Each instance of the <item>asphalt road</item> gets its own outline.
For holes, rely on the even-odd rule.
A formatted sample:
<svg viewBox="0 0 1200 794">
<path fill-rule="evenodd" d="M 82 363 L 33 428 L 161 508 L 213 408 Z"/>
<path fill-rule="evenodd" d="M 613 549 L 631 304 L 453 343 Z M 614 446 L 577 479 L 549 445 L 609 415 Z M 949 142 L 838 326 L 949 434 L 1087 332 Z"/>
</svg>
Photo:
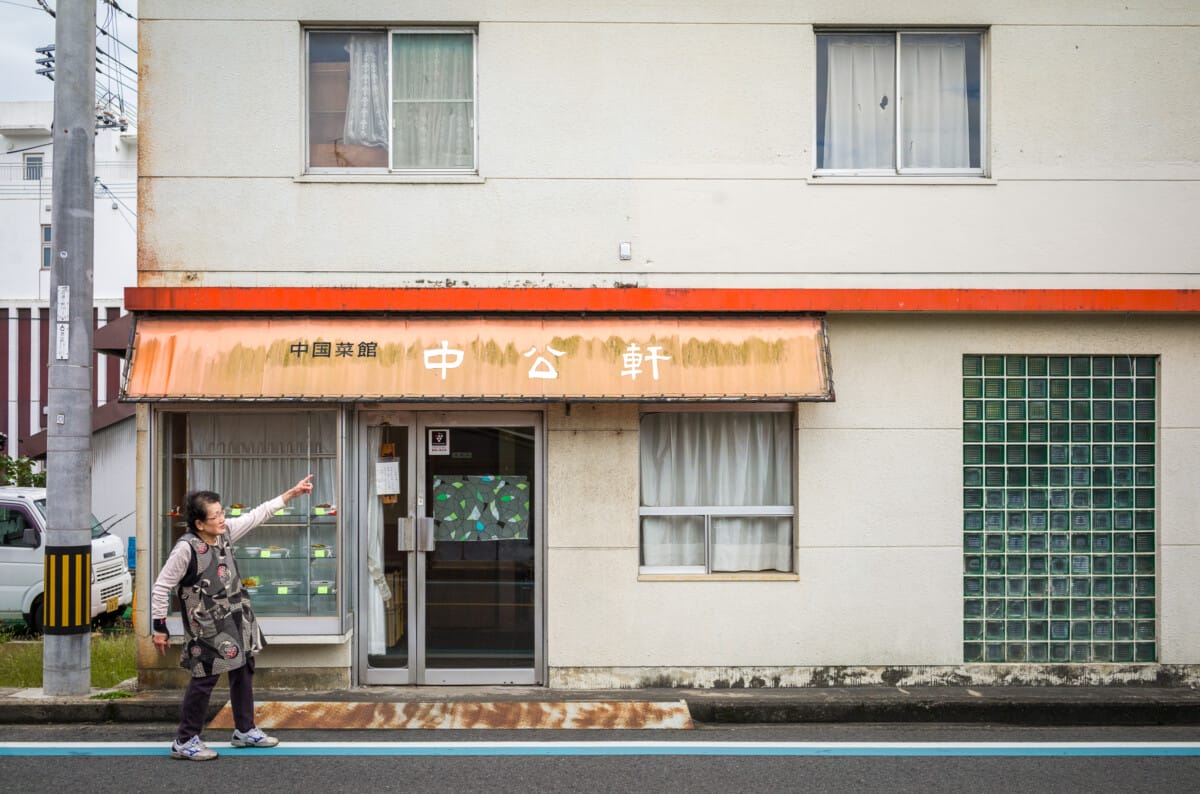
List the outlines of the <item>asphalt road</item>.
<svg viewBox="0 0 1200 794">
<path fill-rule="evenodd" d="M 721 726 L 688 731 L 292 731 L 279 733 L 290 749 L 308 751 L 310 742 L 340 743 L 332 749 L 310 748 L 314 755 L 286 756 L 265 751 L 225 751 L 217 761 L 204 764 L 169 760 L 166 750 L 173 725 L 70 725 L 6 726 L 0 740 L 0 754 L 0 778 L 10 790 L 24 792 L 219 792 L 566 792 L 958 792 L 1153 792 L 1157 794 L 1200 791 L 1200 750 L 1184 757 L 1154 757 L 1143 743 L 1200 743 L 1200 727 L 1177 727 L 1048 729 L 943 725 L 840 725 L 798 726 Z M 26 757 L 7 747 L 16 741 L 61 745 L 74 742 L 161 742 L 162 755 L 103 755 L 99 757 Z M 833 755 L 738 755 L 763 743 L 838 743 Z M 1105 743 L 1080 745 L 1096 756 L 996 756 L 988 750 L 1015 744 L 1025 752 L 1060 742 Z M 683 742 L 693 755 L 613 755 L 628 743 Z M 482 742 L 520 742 L 513 756 L 461 756 L 453 753 L 482 750 Z M 390 751 L 391 743 L 401 743 L 400 750 L 420 748 L 422 755 L 351 756 L 355 747 Z M 556 751 L 572 754 L 547 756 L 545 743 L 582 742 L 589 746 Z M 964 756 L 944 743 L 988 743 Z M 215 733 L 206 737 L 217 748 L 229 738 Z M 877 752 L 881 755 L 854 755 L 849 752 Z"/>
</svg>

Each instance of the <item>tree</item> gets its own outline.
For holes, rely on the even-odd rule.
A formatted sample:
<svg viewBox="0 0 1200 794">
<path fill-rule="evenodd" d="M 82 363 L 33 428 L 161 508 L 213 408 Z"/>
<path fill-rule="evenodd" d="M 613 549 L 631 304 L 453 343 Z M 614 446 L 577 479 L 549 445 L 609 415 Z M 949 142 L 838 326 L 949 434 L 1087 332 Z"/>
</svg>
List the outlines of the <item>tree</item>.
<svg viewBox="0 0 1200 794">
<path fill-rule="evenodd" d="M 46 487 L 46 475 L 44 471 L 34 471 L 35 461 L 25 457 L 14 458 L 6 454 L 0 454 L 0 485 L 8 485 Z"/>
</svg>

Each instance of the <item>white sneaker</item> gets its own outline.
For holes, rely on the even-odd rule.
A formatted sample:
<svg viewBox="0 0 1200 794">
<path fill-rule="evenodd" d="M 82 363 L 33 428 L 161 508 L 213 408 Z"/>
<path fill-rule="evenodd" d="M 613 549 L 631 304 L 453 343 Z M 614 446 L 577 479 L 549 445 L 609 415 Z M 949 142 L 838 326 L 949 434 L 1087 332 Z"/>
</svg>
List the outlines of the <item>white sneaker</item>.
<svg viewBox="0 0 1200 794">
<path fill-rule="evenodd" d="M 194 736 L 185 743 L 181 745 L 177 740 L 172 743 L 171 757 L 176 759 L 199 761 L 215 760 L 218 756 L 217 752 L 208 748 L 199 736 Z"/>
<path fill-rule="evenodd" d="M 231 741 L 232 747 L 257 747 L 266 748 L 273 747 L 279 744 L 279 739 L 267 735 L 257 727 L 253 727 L 248 731 L 243 733 L 235 729 Z"/>
</svg>

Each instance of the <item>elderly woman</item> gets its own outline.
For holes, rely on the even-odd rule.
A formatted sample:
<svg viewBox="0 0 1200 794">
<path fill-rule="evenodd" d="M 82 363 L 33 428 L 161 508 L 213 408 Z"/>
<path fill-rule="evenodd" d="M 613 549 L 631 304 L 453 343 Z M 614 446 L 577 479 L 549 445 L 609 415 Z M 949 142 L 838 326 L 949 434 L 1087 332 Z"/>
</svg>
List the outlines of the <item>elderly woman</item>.
<svg viewBox="0 0 1200 794">
<path fill-rule="evenodd" d="M 177 541 L 153 586 L 151 612 L 154 643 L 165 657 L 169 638 L 166 620 L 170 593 L 177 592 L 182 606 L 186 638 L 179 663 L 192 674 L 182 703 L 180 724 L 171 751 L 172 758 L 201 761 L 215 759 L 218 754 L 207 747 L 200 737 L 213 688 L 222 672 L 227 673 L 235 728 L 231 742 L 234 747 L 273 747 L 279 743 L 255 726 L 253 687 L 254 655 L 266 645 L 237 570 L 232 544 L 262 523 L 294 497 L 313 491 L 311 473 L 285 492 L 243 515 L 227 520 L 218 493 L 203 490 L 188 494 L 186 512 L 188 531 Z"/>
</svg>

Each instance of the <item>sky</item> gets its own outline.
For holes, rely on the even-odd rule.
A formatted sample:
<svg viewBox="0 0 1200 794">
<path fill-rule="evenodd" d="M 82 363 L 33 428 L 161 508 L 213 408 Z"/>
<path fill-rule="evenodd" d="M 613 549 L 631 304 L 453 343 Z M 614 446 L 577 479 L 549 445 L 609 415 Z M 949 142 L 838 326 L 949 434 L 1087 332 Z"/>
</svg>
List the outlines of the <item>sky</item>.
<svg viewBox="0 0 1200 794">
<path fill-rule="evenodd" d="M 54 84 L 44 76 L 35 74 L 37 68 L 35 48 L 53 43 L 55 38 L 55 20 L 38 6 L 37 0 L 0 0 L 0 101 L 52 101 Z M 136 23 L 127 17 L 119 15 L 117 29 L 121 40 L 136 50 Z M 120 7 L 136 17 L 138 0 L 117 0 Z M 122 62 L 136 68 L 136 61 L 129 50 L 120 47 Z M 107 16 L 107 7 L 102 0 L 96 0 L 98 21 Z M 101 35 L 99 45 L 111 53 L 115 47 L 108 38 Z M 70 0 L 48 0 L 48 5 L 52 8 Z"/>
</svg>

